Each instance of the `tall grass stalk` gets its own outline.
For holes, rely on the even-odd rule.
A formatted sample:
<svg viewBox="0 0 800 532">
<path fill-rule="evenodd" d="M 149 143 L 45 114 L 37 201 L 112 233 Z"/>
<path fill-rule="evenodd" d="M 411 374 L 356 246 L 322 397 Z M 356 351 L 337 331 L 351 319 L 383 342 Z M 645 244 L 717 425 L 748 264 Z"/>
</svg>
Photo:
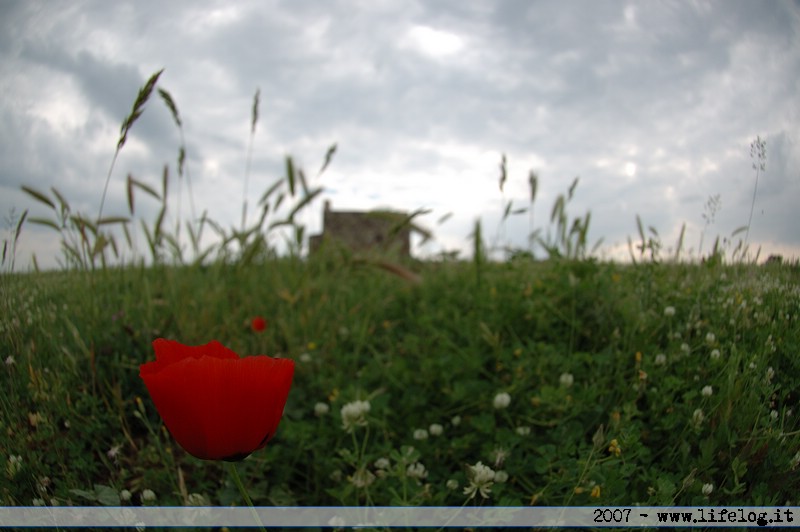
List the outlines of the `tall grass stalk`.
<svg viewBox="0 0 800 532">
<path fill-rule="evenodd" d="M 248 185 L 252 160 L 256 128 L 259 116 L 259 111 L 260 89 L 257 89 L 254 95 L 251 113 L 251 124 L 249 141 L 245 163 L 245 168 L 243 188 L 242 212 L 241 231 L 245 231 L 247 216 L 247 211 Z"/>
<path fill-rule="evenodd" d="M 749 240 L 749 234 L 751 226 L 757 192 L 758 182 L 760 175 L 765 172 L 766 164 L 766 141 L 761 139 L 759 135 L 750 145 L 750 154 L 752 162 L 752 167 L 755 171 L 755 180 L 750 212 L 749 215 L 744 239 L 745 247 Z"/>
</svg>

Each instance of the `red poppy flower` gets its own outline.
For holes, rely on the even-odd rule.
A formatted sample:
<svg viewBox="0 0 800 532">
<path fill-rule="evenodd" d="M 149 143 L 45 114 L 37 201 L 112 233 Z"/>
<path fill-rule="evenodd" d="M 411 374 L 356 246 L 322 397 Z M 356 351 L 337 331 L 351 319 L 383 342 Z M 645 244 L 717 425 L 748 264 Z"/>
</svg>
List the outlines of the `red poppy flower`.
<svg viewBox="0 0 800 532">
<path fill-rule="evenodd" d="M 262 332 L 266 329 L 267 323 L 265 319 L 260 316 L 256 316 L 258 317 L 253 318 L 251 324 L 252 330 L 256 332 Z"/>
<path fill-rule="evenodd" d="M 140 366 L 140 374 L 162 419 L 177 442 L 193 456 L 203 459 L 241 460 L 251 453 L 264 447 L 277 430 L 291 386 L 295 363 L 290 359 L 256 356 L 240 358 L 237 354 L 215 340 L 200 346 L 187 346 L 175 341 L 158 339 L 153 342 L 156 360 Z"/>
</svg>

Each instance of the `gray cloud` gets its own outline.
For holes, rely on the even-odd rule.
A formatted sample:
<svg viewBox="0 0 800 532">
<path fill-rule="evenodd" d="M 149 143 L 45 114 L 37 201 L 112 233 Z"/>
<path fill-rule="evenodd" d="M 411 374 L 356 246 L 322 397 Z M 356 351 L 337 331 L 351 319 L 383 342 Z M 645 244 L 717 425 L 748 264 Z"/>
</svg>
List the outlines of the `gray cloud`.
<svg viewBox="0 0 800 532">
<path fill-rule="evenodd" d="M 4 190 L 1 210 L 29 205 L 17 191 L 20 183 L 62 187 L 90 212 L 96 204 L 122 120 L 146 77 L 163 67 L 161 86 L 172 92 L 184 121 L 197 202 L 221 222 L 234 225 L 239 216 L 253 92 L 260 87 L 262 99 L 249 191 L 255 196 L 281 174 L 284 154 L 291 153 L 314 174 L 330 144 L 338 142 L 338 155 L 322 180 L 335 207 L 433 207 L 428 219 L 445 247 L 463 245 L 477 215 L 496 227 L 504 199 L 526 204 L 528 170 L 535 169 L 542 176 L 534 223 L 545 226 L 552 202 L 578 174 L 581 181 L 571 207 L 575 215 L 593 211 L 592 237 L 619 244 L 635 231 L 635 214 L 657 227 L 668 243 L 686 222 L 688 239 L 696 249 L 703 226 L 703 206 L 710 195 L 721 194 L 722 206 L 711 231 L 725 236 L 748 220 L 753 183 L 748 144 L 758 135 L 767 140 L 767 173 L 760 179 L 751 237 L 780 250 L 800 254 L 794 209 L 798 195 L 797 89 L 800 76 L 800 10 L 791 2 L 660 3 L 523 1 L 414 3 L 340 1 L 336 2 L 147 2 L 88 2 L 54 6 L 29 2 L 4 3 L 0 40 L 0 84 L 8 98 L 1 103 L 0 187 Z M 124 149 L 112 182 L 110 208 L 125 211 L 122 181 L 128 171 L 156 183 L 165 162 L 173 166 L 180 138 L 167 111 L 156 100 L 133 129 L 133 143 Z M 502 233 L 517 245 L 525 245 L 530 220 L 524 215 L 511 221 Z M 497 187 L 499 154 L 507 153 L 511 175 L 503 197 Z M 455 216 L 440 228 L 434 221 L 450 210 Z M 319 224 L 319 214 L 308 214 L 308 223 Z"/>
</svg>

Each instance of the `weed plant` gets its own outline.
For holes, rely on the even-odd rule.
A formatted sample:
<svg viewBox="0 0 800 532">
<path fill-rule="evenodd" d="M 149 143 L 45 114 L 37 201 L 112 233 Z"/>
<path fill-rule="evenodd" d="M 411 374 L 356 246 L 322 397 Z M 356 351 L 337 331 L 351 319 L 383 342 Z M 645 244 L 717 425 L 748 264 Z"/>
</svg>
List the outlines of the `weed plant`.
<svg viewBox="0 0 800 532">
<path fill-rule="evenodd" d="M 31 196 L 54 212 L 53 228 L 62 231 L 67 272 L 4 273 L 0 279 L 0 387 L 1 496 L 3 505 L 240 505 L 237 489 L 219 463 L 197 460 L 176 446 L 147 397 L 138 366 L 153 358 L 151 342 L 160 336 L 198 345 L 215 338 L 239 353 L 292 357 L 298 368 L 279 432 L 266 449 L 248 457 L 239 468 L 257 505 L 799 505 L 800 484 L 800 272 L 795 265 L 664 261 L 655 229 L 647 238 L 640 222 L 639 260 L 629 265 L 603 263 L 586 256 L 589 214 L 570 223 L 565 211 L 578 180 L 553 208 L 554 229 L 544 241 L 550 260 L 540 262 L 523 252 L 504 262 L 487 260 L 478 220 L 473 234 L 475 255 L 473 261 L 390 262 L 352 257 L 330 248 L 304 260 L 298 251 L 303 235 L 293 216 L 317 195 L 288 157 L 285 177 L 263 195 L 259 222 L 226 230 L 206 216 L 186 223 L 196 258 L 186 261 L 179 235 L 163 225 L 168 174 L 161 192 L 130 177 L 126 184 L 162 202 L 163 208 L 154 224 L 143 223 L 152 258 L 114 267 L 108 261 L 117 241 L 103 226 L 129 227 L 134 210 L 112 222 L 72 214 L 61 195 L 29 190 Z M 267 237 L 272 229 L 294 227 L 295 251 L 278 258 Z M 196 244 L 203 226 L 213 227 L 222 242 L 202 251 Z M 294 201 L 287 215 L 271 220 L 284 198 Z M 122 127 L 126 134 L 142 105 L 136 105 Z M 11 228 L 16 242 L 25 214 Z M 254 316 L 265 319 L 266 329 L 252 327 Z"/>
</svg>

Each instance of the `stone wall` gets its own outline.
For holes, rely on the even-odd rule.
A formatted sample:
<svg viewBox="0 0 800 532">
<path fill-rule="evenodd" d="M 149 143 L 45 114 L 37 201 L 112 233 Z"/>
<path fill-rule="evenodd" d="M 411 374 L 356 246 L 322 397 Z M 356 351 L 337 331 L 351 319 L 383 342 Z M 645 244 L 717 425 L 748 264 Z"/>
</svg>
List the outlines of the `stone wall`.
<svg viewBox="0 0 800 532">
<path fill-rule="evenodd" d="M 380 211 L 335 211 L 330 209 L 330 203 L 326 201 L 323 215 L 323 232 L 319 235 L 312 235 L 309 240 L 309 248 L 310 254 L 315 253 L 324 242 L 331 244 L 345 247 L 354 252 L 375 251 L 382 253 L 396 254 L 406 257 L 410 256 L 410 226 L 403 223 L 408 216 L 402 212 Z"/>
</svg>

